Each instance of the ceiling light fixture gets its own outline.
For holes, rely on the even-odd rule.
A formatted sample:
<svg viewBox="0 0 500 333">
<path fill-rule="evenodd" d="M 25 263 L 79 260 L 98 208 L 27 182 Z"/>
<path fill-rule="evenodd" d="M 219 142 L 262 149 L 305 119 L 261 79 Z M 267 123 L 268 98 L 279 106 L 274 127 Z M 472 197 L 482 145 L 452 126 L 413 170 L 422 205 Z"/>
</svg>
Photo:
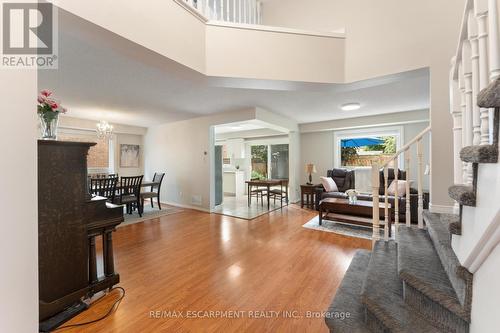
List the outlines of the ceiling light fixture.
<svg viewBox="0 0 500 333">
<path fill-rule="evenodd" d="M 99 139 L 110 138 L 113 133 L 113 126 L 108 123 L 109 122 L 104 121 L 100 121 L 96 126 L 96 130 L 97 136 Z"/>
<path fill-rule="evenodd" d="M 347 103 L 342 105 L 341 108 L 344 111 L 354 111 L 360 109 L 361 107 L 360 103 Z"/>
</svg>

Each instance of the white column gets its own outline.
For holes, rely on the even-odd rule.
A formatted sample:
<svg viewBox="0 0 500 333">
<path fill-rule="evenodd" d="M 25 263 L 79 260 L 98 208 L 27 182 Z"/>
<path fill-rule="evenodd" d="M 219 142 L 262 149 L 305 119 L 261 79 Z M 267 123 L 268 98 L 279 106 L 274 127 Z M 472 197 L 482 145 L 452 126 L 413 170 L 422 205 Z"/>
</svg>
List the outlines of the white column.
<svg viewBox="0 0 500 333">
<path fill-rule="evenodd" d="M 476 15 L 478 26 L 478 36 L 479 58 L 479 90 L 486 88 L 489 82 L 488 53 L 488 11 L 481 11 L 481 10 L 479 5 L 475 5 Z M 489 143 L 489 110 L 484 108 L 480 108 L 480 131 L 481 129 L 480 144 L 483 145 Z"/>
<path fill-rule="evenodd" d="M 470 43 L 471 49 L 471 62 L 472 84 L 472 116 L 473 136 L 472 145 L 479 145 L 481 140 L 481 127 L 480 110 L 477 104 L 477 97 L 479 93 L 480 87 L 480 81 L 479 74 L 480 76 L 479 53 L 479 44 L 477 28 L 477 23 L 476 18 L 472 10 L 471 12 L 470 10 L 468 18 L 468 38 Z"/>
</svg>

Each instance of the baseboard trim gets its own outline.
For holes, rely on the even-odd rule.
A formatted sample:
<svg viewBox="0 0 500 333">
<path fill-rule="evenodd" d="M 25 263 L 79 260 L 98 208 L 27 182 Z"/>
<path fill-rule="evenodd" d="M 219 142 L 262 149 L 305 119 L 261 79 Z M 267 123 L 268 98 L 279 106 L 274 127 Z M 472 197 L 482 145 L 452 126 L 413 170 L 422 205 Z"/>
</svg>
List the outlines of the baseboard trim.
<svg viewBox="0 0 500 333">
<path fill-rule="evenodd" d="M 209 213 L 210 213 L 210 210 L 203 207 L 196 206 L 183 204 L 173 202 L 169 201 L 165 201 L 167 202 L 160 202 L 163 204 L 172 206 L 180 208 L 190 209 L 204 212 Z"/>
<path fill-rule="evenodd" d="M 431 213 L 448 214 L 457 214 L 457 213 L 454 206 L 438 205 L 430 203 L 429 206 L 429 210 Z"/>
</svg>

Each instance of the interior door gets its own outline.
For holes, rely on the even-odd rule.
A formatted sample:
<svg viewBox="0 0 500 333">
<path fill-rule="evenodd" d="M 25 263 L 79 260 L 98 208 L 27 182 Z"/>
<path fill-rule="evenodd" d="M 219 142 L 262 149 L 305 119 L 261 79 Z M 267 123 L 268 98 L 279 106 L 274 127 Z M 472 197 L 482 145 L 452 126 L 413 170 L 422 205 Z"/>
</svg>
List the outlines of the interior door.
<svg viewBox="0 0 500 333">
<path fill-rule="evenodd" d="M 223 182 L 222 167 L 223 163 L 222 152 L 222 146 L 216 144 L 215 149 L 214 159 L 215 167 L 215 204 L 216 206 L 222 204 L 223 200 Z"/>
</svg>

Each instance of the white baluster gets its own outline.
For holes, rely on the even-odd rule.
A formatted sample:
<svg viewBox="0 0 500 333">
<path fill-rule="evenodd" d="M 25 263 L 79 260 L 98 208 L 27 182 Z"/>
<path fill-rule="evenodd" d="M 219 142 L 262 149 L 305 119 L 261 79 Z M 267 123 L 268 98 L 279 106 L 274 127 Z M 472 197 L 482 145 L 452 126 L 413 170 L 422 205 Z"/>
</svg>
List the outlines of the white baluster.
<svg viewBox="0 0 500 333">
<path fill-rule="evenodd" d="M 226 5 L 226 21 L 227 21 L 231 22 L 230 17 L 230 2 L 231 1 L 227 0 Z"/>
<path fill-rule="evenodd" d="M 489 33 L 488 37 L 489 43 L 489 54 L 490 76 L 490 81 L 494 81 L 496 78 L 500 76 L 500 30 L 497 0 L 488 0 L 488 11 L 490 14 L 488 18 L 489 28 Z"/>
<path fill-rule="evenodd" d="M 262 24 L 262 3 L 261 1 L 257 1 L 257 24 Z"/>
<path fill-rule="evenodd" d="M 471 58 L 471 46 L 468 40 L 463 41 L 462 57 L 462 61 L 464 73 L 465 97 L 466 106 L 465 113 L 465 127 L 461 130 L 465 132 L 465 145 L 470 147 L 473 143 L 473 105 L 472 72 L 472 68 L 470 60 Z M 472 165 L 469 163 L 467 163 L 467 183 L 470 184 L 472 183 Z"/>
<path fill-rule="evenodd" d="M 204 14 L 210 21 L 212 18 L 210 12 L 209 1 L 210 0 L 204 0 L 205 2 L 204 10 Z"/>
<path fill-rule="evenodd" d="M 463 71 L 463 64 L 459 64 L 458 84 L 460 92 L 460 96 L 461 126 L 462 139 L 461 147 L 466 147 L 466 110 L 465 77 Z M 467 182 L 467 163 L 462 161 L 461 160 L 462 166 L 462 177 L 461 181 L 458 181 L 457 184 L 461 183 L 466 184 Z"/>
<path fill-rule="evenodd" d="M 478 22 L 478 36 L 479 58 L 479 90 L 486 88 L 489 82 L 488 49 L 488 14 L 487 9 L 483 10 L 477 3 L 475 6 L 477 22 Z M 480 144 L 482 145 L 489 144 L 489 110 L 484 108 L 480 108 Z"/>
<path fill-rule="evenodd" d="M 239 0 L 238 3 L 238 12 L 239 10 L 238 21 L 240 23 L 242 23 L 242 0 Z"/>
<path fill-rule="evenodd" d="M 478 37 L 476 17 L 474 15 L 473 11 L 470 11 L 468 18 L 468 36 L 471 47 L 471 58 L 472 80 L 472 114 L 473 136 L 473 145 L 479 145 L 481 140 L 481 123 L 479 106 L 477 104 L 477 96 L 479 93 L 480 81 L 479 76 L 480 72 L 479 57 L 479 42 Z"/>
<path fill-rule="evenodd" d="M 224 0 L 220 0 L 220 19 L 223 21 L 225 21 L 224 14 L 225 13 L 224 8 Z"/>
<path fill-rule="evenodd" d="M 252 7 L 253 11 L 253 24 L 257 24 L 257 1 L 255 0 L 253 0 L 253 9 Z"/>
<path fill-rule="evenodd" d="M 411 215 L 410 194 L 410 152 L 409 148 L 405 150 L 405 161 L 406 183 L 406 196 L 405 201 L 406 205 L 405 209 L 405 215 L 406 225 L 409 227 L 411 224 Z"/>
<path fill-rule="evenodd" d="M 395 186 L 394 203 L 395 224 L 395 229 L 398 230 L 399 222 L 399 200 L 398 183 L 399 163 L 399 158 L 397 155 L 394 159 L 393 163 L 394 179 Z"/>
<path fill-rule="evenodd" d="M 490 81 L 493 81 L 500 76 L 500 32 L 498 4 L 498 0 L 488 0 L 488 10 L 489 14 L 488 21 L 488 29 L 489 33 L 488 38 L 489 61 Z M 489 142 L 491 143 L 493 140 L 494 125 L 493 122 L 494 117 L 494 113 L 493 109 L 489 109 Z"/>
<path fill-rule="evenodd" d="M 243 6 L 244 12 L 243 23 L 247 24 L 248 22 L 248 0 L 243 0 Z"/>
<path fill-rule="evenodd" d="M 454 154 L 454 184 L 460 184 L 463 180 L 463 173 L 462 169 L 463 163 L 461 160 L 459 155 L 462 148 L 462 114 L 461 99 L 462 95 L 459 88 L 459 84 L 458 80 L 453 80 L 453 75 L 454 69 L 452 68 L 450 79 L 450 110 L 453 120 L 453 132 Z"/>
<path fill-rule="evenodd" d="M 236 23 L 237 22 L 236 17 L 236 0 L 232 0 L 233 13 L 232 22 Z"/>
<path fill-rule="evenodd" d="M 384 168 L 383 172 L 384 178 L 384 214 L 385 220 L 384 233 L 384 237 L 385 241 L 388 241 L 389 237 L 389 220 L 391 217 L 389 213 L 389 203 L 387 189 L 388 191 L 388 168 L 387 164 Z"/>
<path fill-rule="evenodd" d="M 418 201 L 418 226 L 421 230 L 423 227 L 423 148 L 422 139 L 417 140 L 417 158 L 418 164 L 417 179 Z"/>
<path fill-rule="evenodd" d="M 379 224 L 380 224 L 379 215 L 379 188 L 380 184 L 379 169 L 379 165 L 376 161 L 372 166 L 372 193 L 373 199 L 372 197 L 373 203 L 373 236 L 372 234 L 373 243 L 380 239 Z"/>
<path fill-rule="evenodd" d="M 215 20 L 219 20 L 219 1 L 221 0 L 213 0 L 214 5 L 213 12 L 214 16 L 213 14 Z"/>
</svg>

